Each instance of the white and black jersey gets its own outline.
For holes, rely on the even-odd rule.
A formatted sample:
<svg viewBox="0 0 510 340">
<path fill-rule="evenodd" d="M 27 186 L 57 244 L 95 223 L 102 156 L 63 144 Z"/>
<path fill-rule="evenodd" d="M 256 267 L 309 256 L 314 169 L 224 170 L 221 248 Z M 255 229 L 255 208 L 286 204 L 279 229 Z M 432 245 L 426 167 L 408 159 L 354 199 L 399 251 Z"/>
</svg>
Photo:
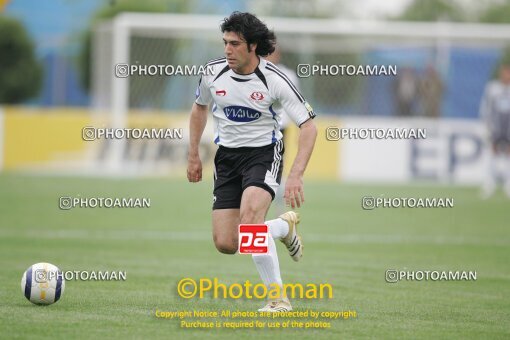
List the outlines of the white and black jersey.
<svg viewBox="0 0 510 340">
<path fill-rule="evenodd" d="M 211 75 L 203 75 L 200 79 L 196 94 L 196 103 L 202 105 L 214 103 L 212 109 L 214 119 L 215 137 L 214 143 L 230 148 L 267 146 L 281 140 L 282 136 L 280 131 L 283 112 L 287 113 L 292 120 L 299 126 L 308 120 L 315 117 L 312 108 L 285 74 L 269 61 L 259 57 L 259 64 L 253 73 L 245 75 L 235 73 L 227 64 L 226 58 L 221 58 L 208 62 L 206 67 L 212 67 L 213 71 Z"/>
</svg>

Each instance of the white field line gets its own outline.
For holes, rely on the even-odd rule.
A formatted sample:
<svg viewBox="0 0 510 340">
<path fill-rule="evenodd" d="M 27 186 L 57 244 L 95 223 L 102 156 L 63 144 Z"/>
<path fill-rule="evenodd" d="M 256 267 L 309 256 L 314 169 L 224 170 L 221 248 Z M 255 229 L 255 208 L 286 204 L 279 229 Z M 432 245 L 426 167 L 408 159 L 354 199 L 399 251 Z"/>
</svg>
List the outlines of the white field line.
<svg viewBox="0 0 510 340">
<path fill-rule="evenodd" d="M 0 230 L 0 236 L 5 237 L 19 237 L 53 239 L 126 240 L 153 240 L 176 241 L 203 241 L 212 242 L 212 236 L 210 230 L 201 230 L 193 229 L 189 231 L 133 230 L 108 230 L 104 231 L 96 230 L 75 229 L 49 230 L 42 233 L 40 229 L 26 230 L 21 231 L 13 228 Z M 378 244 L 382 245 L 391 244 L 454 245 L 486 245 L 505 246 L 510 245 L 510 239 L 506 238 L 494 239 L 484 239 L 474 236 L 451 236 L 447 235 L 439 236 L 431 236 L 427 235 L 419 236 L 406 236 L 395 234 L 321 234 L 302 235 L 304 243 L 331 244 Z"/>
</svg>

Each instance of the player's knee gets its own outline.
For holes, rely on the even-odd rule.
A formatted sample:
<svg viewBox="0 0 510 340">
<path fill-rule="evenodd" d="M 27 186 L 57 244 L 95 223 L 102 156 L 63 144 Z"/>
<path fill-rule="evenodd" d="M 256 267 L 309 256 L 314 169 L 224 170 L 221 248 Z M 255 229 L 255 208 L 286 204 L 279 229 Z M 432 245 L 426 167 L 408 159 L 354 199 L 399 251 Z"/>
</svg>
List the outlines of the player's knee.
<svg viewBox="0 0 510 340">
<path fill-rule="evenodd" d="M 237 251 L 237 247 L 232 246 L 232 244 L 226 243 L 215 243 L 215 245 L 218 251 L 224 254 L 235 254 Z"/>
<path fill-rule="evenodd" d="M 224 254 L 235 254 L 237 251 L 237 244 L 235 240 L 231 240 L 214 236 L 214 242 L 216 249 L 220 252 Z"/>
<path fill-rule="evenodd" d="M 241 224 L 248 224 L 261 223 L 259 216 L 259 212 L 253 207 L 248 206 L 243 209 L 240 214 L 240 218 Z"/>
</svg>

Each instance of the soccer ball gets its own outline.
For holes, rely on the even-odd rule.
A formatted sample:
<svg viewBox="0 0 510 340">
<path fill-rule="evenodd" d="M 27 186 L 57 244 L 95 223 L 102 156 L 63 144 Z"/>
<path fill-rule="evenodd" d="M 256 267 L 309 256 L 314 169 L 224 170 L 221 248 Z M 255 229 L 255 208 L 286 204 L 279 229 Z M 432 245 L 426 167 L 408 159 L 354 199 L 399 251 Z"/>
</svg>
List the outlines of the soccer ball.
<svg viewBox="0 0 510 340">
<path fill-rule="evenodd" d="M 25 297 L 32 303 L 40 305 L 48 305 L 57 302 L 61 297 L 64 291 L 65 283 L 62 273 L 57 266 L 47 263 L 38 263 L 29 267 L 22 276 L 21 283 L 21 290 Z"/>
</svg>

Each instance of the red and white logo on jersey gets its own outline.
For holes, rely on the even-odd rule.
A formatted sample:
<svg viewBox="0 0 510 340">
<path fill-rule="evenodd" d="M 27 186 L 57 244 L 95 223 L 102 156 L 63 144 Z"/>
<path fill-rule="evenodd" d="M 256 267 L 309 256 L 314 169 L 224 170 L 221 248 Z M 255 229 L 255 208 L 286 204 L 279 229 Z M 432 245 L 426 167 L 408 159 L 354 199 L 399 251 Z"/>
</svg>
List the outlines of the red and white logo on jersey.
<svg viewBox="0 0 510 340">
<path fill-rule="evenodd" d="M 264 224 L 239 224 L 239 254 L 267 254 L 268 250 L 268 226 Z"/>
<path fill-rule="evenodd" d="M 264 99 L 264 95 L 260 92 L 253 92 L 250 97 L 251 99 L 259 101 L 260 100 Z"/>
<path fill-rule="evenodd" d="M 218 90 L 214 93 L 216 93 L 216 95 L 221 96 L 225 96 L 226 94 L 226 90 Z"/>
</svg>

